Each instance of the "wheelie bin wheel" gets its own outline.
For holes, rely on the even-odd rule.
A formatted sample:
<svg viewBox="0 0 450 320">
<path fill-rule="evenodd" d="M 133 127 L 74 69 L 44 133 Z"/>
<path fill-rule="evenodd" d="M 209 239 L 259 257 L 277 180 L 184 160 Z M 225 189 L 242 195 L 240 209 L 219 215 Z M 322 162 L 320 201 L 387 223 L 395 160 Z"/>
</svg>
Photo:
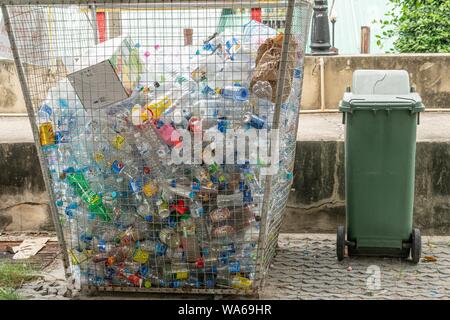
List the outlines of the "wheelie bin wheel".
<svg viewBox="0 0 450 320">
<path fill-rule="evenodd" d="M 412 261 L 415 265 L 416 264 L 420 261 L 421 253 L 421 237 L 420 230 L 416 228 L 414 228 L 412 232 L 411 239 L 411 253 Z"/>
<path fill-rule="evenodd" d="M 345 243 L 345 230 L 344 226 L 338 226 L 337 233 L 336 249 L 337 257 L 338 261 L 342 261 L 344 259 Z"/>
</svg>

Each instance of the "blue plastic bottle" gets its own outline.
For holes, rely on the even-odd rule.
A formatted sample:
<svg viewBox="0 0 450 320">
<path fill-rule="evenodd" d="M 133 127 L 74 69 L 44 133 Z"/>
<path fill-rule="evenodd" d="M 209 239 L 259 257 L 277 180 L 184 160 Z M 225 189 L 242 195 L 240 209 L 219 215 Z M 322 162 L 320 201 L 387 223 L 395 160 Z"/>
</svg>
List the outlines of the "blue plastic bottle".
<svg viewBox="0 0 450 320">
<path fill-rule="evenodd" d="M 249 99 L 249 94 L 248 90 L 244 87 L 238 86 L 229 86 L 218 90 L 222 97 L 226 99 L 232 99 L 236 101 L 245 101 Z"/>
</svg>

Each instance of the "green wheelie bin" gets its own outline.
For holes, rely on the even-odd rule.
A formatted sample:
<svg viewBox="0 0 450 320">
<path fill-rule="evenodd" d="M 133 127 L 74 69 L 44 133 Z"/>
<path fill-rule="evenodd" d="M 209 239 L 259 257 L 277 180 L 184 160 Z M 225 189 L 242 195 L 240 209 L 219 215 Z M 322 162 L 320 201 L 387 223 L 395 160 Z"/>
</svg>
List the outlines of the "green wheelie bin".
<svg viewBox="0 0 450 320">
<path fill-rule="evenodd" d="M 339 106 L 342 113 L 345 126 L 345 184 L 346 206 L 346 226 L 338 226 L 336 251 L 338 260 L 343 260 L 346 246 L 349 256 L 360 255 L 391 256 L 405 258 L 411 257 L 414 263 L 419 262 L 421 251 L 421 239 L 419 229 L 413 228 L 413 216 L 416 138 L 416 127 L 419 122 L 420 112 L 425 111 L 420 97 L 410 86 L 408 72 L 401 70 L 358 70 L 353 73 L 352 89 L 348 88 Z"/>
</svg>

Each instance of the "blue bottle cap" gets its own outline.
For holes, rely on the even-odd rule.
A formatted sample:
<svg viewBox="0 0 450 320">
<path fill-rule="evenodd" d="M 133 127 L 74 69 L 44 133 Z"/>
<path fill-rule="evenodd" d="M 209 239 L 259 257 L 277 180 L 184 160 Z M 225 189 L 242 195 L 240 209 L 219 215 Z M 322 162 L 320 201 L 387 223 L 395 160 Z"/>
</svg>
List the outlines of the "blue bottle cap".
<svg viewBox="0 0 450 320">
<path fill-rule="evenodd" d="M 227 129 L 229 126 L 229 121 L 224 118 L 218 120 L 218 129 L 221 133 L 225 133 Z"/>
<path fill-rule="evenodd" d="M 69 103 L 67 99 L 60 98 L 59 100 L 58 98 L 58 104 L 61 105 L 59 106 L 63 108 L 67 108 L 69 107 Z"/>
<path fill-rule="evenodd" d="M 73 210 L 72 210 L 68 208 L 65 209 L 65 213 L 69 218 L 73 218 L 74 215 Z"/>
<path fill-rule="evenodd" d="M 213 279 L 208 279 L 205 284 L 207 288 L 213 288 L 215 285 L 215 283 Z"/>
<path fill-rule="evenodd" d="M 75 171 L 76 170 L 72 167 L 67 167 L 69 168 L 66 168 L 63 172 L 68 174 L 69 173 L 74 173 Z"/>
<path fill-rule="evenodd" d="M 98 244 L 98 248 L 100 252 L 105 252 L 106 250 L 106 242 L 103 240 L 99 240 Z"/>
<path fill-rule="evenodd" d="M 93 237 L 92 236 L 87 234 L 83 232 L 83 233 L 80 234 L 80 241 L 84 242 L 88 242 L 92 241 Z"/>
<path fill-rule="evenodd" d="M 168 219 L 168 226 L 172 228 L 175 228 L 177 223 L 176 217 L 174 216 L 170 216 Z"/>
<path fill-rule="evenodd" d="M 196 178 L 193 178 L 192 181 L 191 187 L 193 191 L 200 191 L 201 186 L 200 185 L 200 180 Z"/>
<path fill-rule="evenodd" d="M 145 277 L 148 273 L 149 272 L 149 268 L 147 266 L 143 265 L 142 264 L 139 270 L 139 273 L 143 276 Z"/>
<path fill-rule="evenodd" d="M 78 204 L 74 202 L 71 203 L 66 207 L 70 209 L 74 209 L 78 208 Z"/>
<path fill-rule="evenodd" d="M 229 271 L 233 273 L 237 273 L 240 272 L 240 265 L 239 261 L 235 261 L 237 262 L 231 262 L 229 265 Z"/>
<path fill-rule="evenodd" d="M 156 244 L 156 252 L 158 256 L 163 256 L 165 255 L 167 250 L 167 246 L 165 244 L 158 242 Z"/>
</svg>

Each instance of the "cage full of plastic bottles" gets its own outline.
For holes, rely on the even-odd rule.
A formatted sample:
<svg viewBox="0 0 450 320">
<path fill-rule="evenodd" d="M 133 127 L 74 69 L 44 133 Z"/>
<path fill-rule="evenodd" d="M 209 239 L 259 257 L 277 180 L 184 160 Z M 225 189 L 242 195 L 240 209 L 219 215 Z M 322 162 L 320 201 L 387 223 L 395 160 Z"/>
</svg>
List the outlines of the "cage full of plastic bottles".
<svg viewBox="0 0 450 320">
<path fill-rule="evenodd" d="M 277 1 L 88 1 L 20 1 L 0 1 L 6 28 L 19 75 L 45 181 L 50 197 L 50 206 L 67 270 L 85 290 L 211 293 L 216 294 L 255 294 L 270 274 L 269 266 L 275 251 L 279 231 L 292 180 L 302 83 L 305 44 L 312 8 L 310 1 L 302 0 Z"/>
</svg>

